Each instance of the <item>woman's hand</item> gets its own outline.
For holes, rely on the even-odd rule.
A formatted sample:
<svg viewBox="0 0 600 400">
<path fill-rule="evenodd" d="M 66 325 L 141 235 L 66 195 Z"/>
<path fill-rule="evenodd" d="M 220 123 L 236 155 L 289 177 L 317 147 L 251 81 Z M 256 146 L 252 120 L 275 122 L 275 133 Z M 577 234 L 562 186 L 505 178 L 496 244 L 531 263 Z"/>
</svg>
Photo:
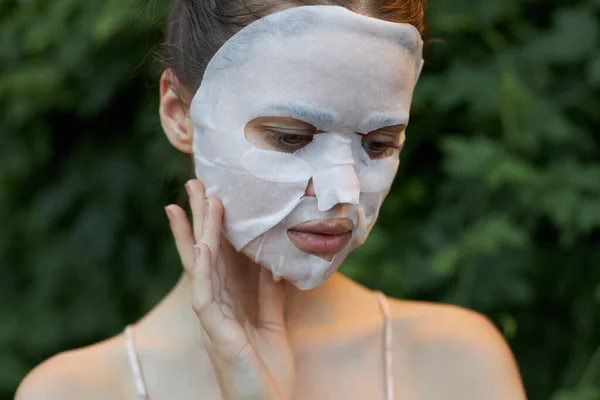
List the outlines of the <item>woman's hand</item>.
<svg viewBox="0 0 600 400">
<path fill-rule="evenodd" d="M 258 399 L 263 400 L 288 400 L 293 398 L 295 383 L 294 359 L 288 337 L 284 319 L 285 285 L 283 281 L 274 282 L 270 271 L 261 267 L 258 292 L 258 319 L 254 324 L 249 319 L 238 297 L 227 288 L 227 265 L 220 242 L 220 232 L 223 216 L 223 206 L 219 199 L 213 197 L 206 199 L 204 186 L 199 180 L 191 180 L 185 185 L 189 195 L 193 221 L 193 231 L 183 209 L 175 205 L 169 205 L 166 209 L 177 248 L 183 265 L 192 280 L 192 306 L 201 324 L 204 342 L 221 390 L 224 400 Z"/>
</svg>

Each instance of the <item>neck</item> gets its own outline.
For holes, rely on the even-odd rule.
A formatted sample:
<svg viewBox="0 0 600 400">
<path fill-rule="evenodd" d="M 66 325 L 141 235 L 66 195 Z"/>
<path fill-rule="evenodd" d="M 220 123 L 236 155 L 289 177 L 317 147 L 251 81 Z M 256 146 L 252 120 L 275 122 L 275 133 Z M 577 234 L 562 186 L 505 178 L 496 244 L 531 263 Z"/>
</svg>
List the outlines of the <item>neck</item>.
<svg viewBox="0 0 600 400">
<path fill-rule="evenodd" d="M 314 331 L 331 323 L 339 308 L 342 302 L 334 301 L 342 296 L 350 295 L 349 291 L 356 293 L 365 289 L 337 272 L 325 282 L 314 289 L 302 291 L 286 281 L 285 316 L 287 328 L 291 337 L 302 337 L 304 332 Z M 160 332 L 180 340 L 191 341 L 201 340 L 199 320 L 191 308 L 192 289 L 192 281 L 189 275 L 184 272 L 175 286 L 165 298 L 145 317 L 137 324 L 140 329 L 148 329 L 156 333 Z M 225 242 L 224 254 L 227 261 L 228 274 L 226 285 L 233 294 L 239 298 L 251 320 L 255 320 L 258 310 L 257 297 L 259 272 L 261 267 L 242 254 L 238 253 Z"/>
</svg>

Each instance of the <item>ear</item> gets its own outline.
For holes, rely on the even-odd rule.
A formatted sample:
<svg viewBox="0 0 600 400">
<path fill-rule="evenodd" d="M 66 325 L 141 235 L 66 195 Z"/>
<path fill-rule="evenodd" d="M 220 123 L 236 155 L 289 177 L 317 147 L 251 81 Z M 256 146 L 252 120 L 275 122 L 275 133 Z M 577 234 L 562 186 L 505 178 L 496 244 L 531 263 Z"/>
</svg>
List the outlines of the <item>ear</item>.
<svg viewBox="0 0 600 400">
<path fill-rule="evenodd" d="M 165 70 L 160 79 L 160 100 L 159 113 L 163 129 L 169 141 L 175 148 L 184 153 L 191 154 L 193 151 L 193 125 L 188 115 L 188 109 L 176 88 L 181 87 L 178 83 L 177 78 L 171 70 Z"/>
</svg>

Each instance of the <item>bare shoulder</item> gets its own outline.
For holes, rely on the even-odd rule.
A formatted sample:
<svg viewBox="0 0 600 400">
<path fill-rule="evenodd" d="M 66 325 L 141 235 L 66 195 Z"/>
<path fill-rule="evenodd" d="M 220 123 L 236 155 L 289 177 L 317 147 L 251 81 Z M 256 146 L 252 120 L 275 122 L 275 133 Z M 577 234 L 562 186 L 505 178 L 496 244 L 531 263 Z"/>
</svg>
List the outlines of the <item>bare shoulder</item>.
<svg viewBox="0 0 600 400">
<path fill-rule="evenodd" d="M 98 400 L 113 399 L 125 399 L 130 398 L 130 390 L 124 387 L 122 378 L 127 362 L 124 350 L 122 348 L 123 343 L 122 336 L 120 335 L 83 348 L 67 351 L 53 356 L 36 367 L 23 379 L 16 393 L 15 400 L 59 400 L 82 399 Z"/>
<path fill-rule="evenodd" d="M 517 365 L 510 349 L 503 336 L 487 317 L 477 312 L 453 305 L 390 299 L 390 313 L 393 319 L 394 339 L 399 343 L 406 343 L 410 345 L 409 356 L 415 368 L 420 387 L 424 388 L 423 399 L 478 399 L 499 400 L 510 399 L 514 400 L 525 399 L 524 391 Z"/>
</svg>

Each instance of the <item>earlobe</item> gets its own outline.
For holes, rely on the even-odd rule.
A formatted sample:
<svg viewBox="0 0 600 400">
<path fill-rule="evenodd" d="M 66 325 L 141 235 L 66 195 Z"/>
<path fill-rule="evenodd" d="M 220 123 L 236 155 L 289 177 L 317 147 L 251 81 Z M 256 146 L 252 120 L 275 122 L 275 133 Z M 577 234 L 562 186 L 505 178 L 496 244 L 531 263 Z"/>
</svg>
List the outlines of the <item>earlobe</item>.
<svg viewBox="0 0 600 400">
<path fill-rule="evenodd" d="M 161 77 L 160 84 L 160 102 L 159 111 L 162 127 L 169 141 L 175 148 L 184 153 L 189 154 L 193 153 L 193 124 L 188 116 L 183 103 L 180 97 L 174 89 L 174 84 L 172 80 L 176 79 L 171 72 L 165 71 Z"/>
</svg>

